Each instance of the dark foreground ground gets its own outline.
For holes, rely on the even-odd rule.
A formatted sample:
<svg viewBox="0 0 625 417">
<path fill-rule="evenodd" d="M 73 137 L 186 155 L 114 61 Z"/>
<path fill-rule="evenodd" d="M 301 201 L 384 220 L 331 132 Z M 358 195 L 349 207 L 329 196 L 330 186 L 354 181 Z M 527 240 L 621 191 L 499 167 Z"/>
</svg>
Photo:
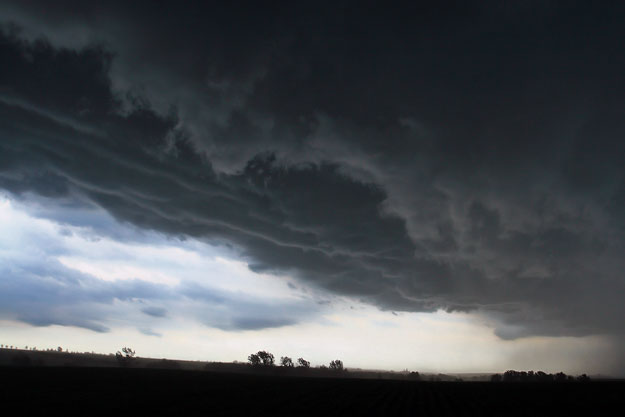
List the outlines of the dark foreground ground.
<svg viewBox="0 0 625 417">
<path fill-rule="evenodd" d="M 605 381 L 585 383 L 500 383 L 478 382 L 423 382 L 330 378 L 313 378 L 226 374 L 200 371 L 110 368 L 0 367 L 0 402 L 2 410 L 14 409 L 10 416 L 166 416 L 270 415 L 275 416 L 383 415 L 424 416 L 524 416 L 619 415 L 623 410 L 625 383 Z"/>
</svg>

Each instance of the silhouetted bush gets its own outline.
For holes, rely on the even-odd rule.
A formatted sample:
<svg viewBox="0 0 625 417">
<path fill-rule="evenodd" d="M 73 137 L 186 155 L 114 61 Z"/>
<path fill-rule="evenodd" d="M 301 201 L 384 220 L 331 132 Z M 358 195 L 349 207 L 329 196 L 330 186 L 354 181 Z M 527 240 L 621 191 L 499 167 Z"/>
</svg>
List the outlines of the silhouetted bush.
<svg viewBox="0 0 625 417">
<path fill-rule="evenodd" d="M 542 371 L 539 371 L 535 373 L 536 380 L 540 382 L 549 382 L 553 381 L 553 375 L 549 374 L 546 373 Z"/>
<path fill-rule="evenodd" d="M 298 364 L 298 368 L 302 368 L 306 369 L 310 368 L 310 362 L 301 357 L 297 359 Z"/>
<path fill-rule="evenodd" d="M 556 382 L 565 382 L 567 379 L 567 375 L 562 372 L 557 372 L 559 373 L 555 374 L 554 379 Z"/>
<path fill-rule="evenodd" d="M 294 367 L 294 364 L 291 358 L 286 356 L 282 356 L 280 360 L 281 366 L 284 367 L 290 368 Z"/>
<path fill-rule="evenodd" d="M 496 382 L 502 381 L 505 382 L 568 382 L 585 381 L 590 380 L 586 374 L 583 375 L 576 378 L 561 372 L 554 374 L 548 374 L 542 371 L 536 371 L 538 372 L 530 371 L 527 372 L 521 371 L 508 370 L 502 375 L 496 374 L 491 376 L 491 381 Z"/>
<path fill-rule="evenodd" d="M 342 371 L 344 370 L 343 363 L 341 360 L 337 359 L 330 362 L 329 366 L 329 370 L 330 369 L 334 371 Z"/>
<path fill-rule="evenodd" d="M 117 360 L 120 366 L 124 366 L 124 367 L 128 366 L 134 361 L 135 357 L 135 351 L 128 347 L 123 347 L 121 353 L 119 350 L 115 355 Z"/>
</svg>

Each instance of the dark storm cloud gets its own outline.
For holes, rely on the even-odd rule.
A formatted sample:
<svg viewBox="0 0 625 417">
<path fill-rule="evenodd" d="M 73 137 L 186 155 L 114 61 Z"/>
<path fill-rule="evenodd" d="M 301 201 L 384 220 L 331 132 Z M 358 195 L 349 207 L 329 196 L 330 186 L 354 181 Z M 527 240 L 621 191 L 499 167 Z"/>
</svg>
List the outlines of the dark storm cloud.
<svg viewBox="0 0 625 417">
<path fill-rule="evenodd" d="M 386 309 L 406 311 L 479 310 L 495 314 L 503 324 L 496 332 L 507 339 L 531 334 L 574 335 L 623 332 L 625 201 L 625 100 L 622 10 L 568 3 L 524 7 L 481 2 L 477 5 L 419 6 L 404 11 L 342 4 L 336 7 L 208 8 L 204 6 L 118 5 L 53 8 L 23 2 L 2 6 L 5 17 L 23 28 L 21 33 L 6 25 L 0 44 L 0 186 L 16 194 L 32 192 L 55 198 L 78 195 L 108 211 L 120 221 L 178 236 L 185 235 L 235 246 L 255 271 L 288 273 L 333 292 L 358 297 Z M 247 317 L 238 326 L 255 325 Z M 32 41 L 42 35 L 50 41 Z"/>
</svg>

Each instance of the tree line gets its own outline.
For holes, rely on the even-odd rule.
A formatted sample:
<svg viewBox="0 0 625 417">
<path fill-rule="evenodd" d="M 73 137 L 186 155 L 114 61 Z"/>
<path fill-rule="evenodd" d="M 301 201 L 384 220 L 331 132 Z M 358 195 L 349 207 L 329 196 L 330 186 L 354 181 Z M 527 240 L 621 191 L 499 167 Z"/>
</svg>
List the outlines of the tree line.
<svg viewBox="0 0 625 417">
<path fill-rule="evenodd" d="M 535 372 L 533 371 L 521 371 L 509 370 L 501 374 L 494 374 L 490 377 L 492 382 L 587 382 L 591 379 L 585 374 L 576 377 L 560 372 L 553 374 L 540 371 Z"/>
<path fill-rule="evenodd" d="M 272 353 L 265 351 L 258 351 L 257 353 L 253 353 L 248 356 L 248 363 L 255 367 L 270 367 L 275 366 L 275 358 Z M 280 366 L 286 368 L 295 368 L 306 369 L 310 368 L 310 362 L 301 357 L 295 362 L 289 356 L 282 356 L 280 359 Z M 343 363 L 340 359 L 330 361 L 329 366 L 322 365 L 320 369 L 329 369 L 335 371 L 345 371 Z"/>
</svg>

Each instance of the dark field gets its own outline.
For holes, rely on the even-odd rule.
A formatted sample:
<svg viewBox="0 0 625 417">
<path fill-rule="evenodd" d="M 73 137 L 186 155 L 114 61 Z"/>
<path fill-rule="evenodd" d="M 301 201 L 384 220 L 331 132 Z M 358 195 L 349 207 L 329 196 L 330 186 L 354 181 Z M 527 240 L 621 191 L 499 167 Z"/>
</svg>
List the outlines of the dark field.
<svg viewBox="0 0 625 417">
<path fill-rule="evenodd" d="M 502 383 L 476 382 L 423 382 L 330 378 L 316 378 L 243 375 L 199 371 L 109 368 L 0 367 L 0 400 L 3 410 L 15 409 L 11 416 L 77 415 L 84 416 L 164 416 L 266 415 L 279 416 L 376 415 L 431 416 L 523 416 L 620 415 L 625 387 L 624 382 L 602 381 L 586 383 Z"/>
</svg>

